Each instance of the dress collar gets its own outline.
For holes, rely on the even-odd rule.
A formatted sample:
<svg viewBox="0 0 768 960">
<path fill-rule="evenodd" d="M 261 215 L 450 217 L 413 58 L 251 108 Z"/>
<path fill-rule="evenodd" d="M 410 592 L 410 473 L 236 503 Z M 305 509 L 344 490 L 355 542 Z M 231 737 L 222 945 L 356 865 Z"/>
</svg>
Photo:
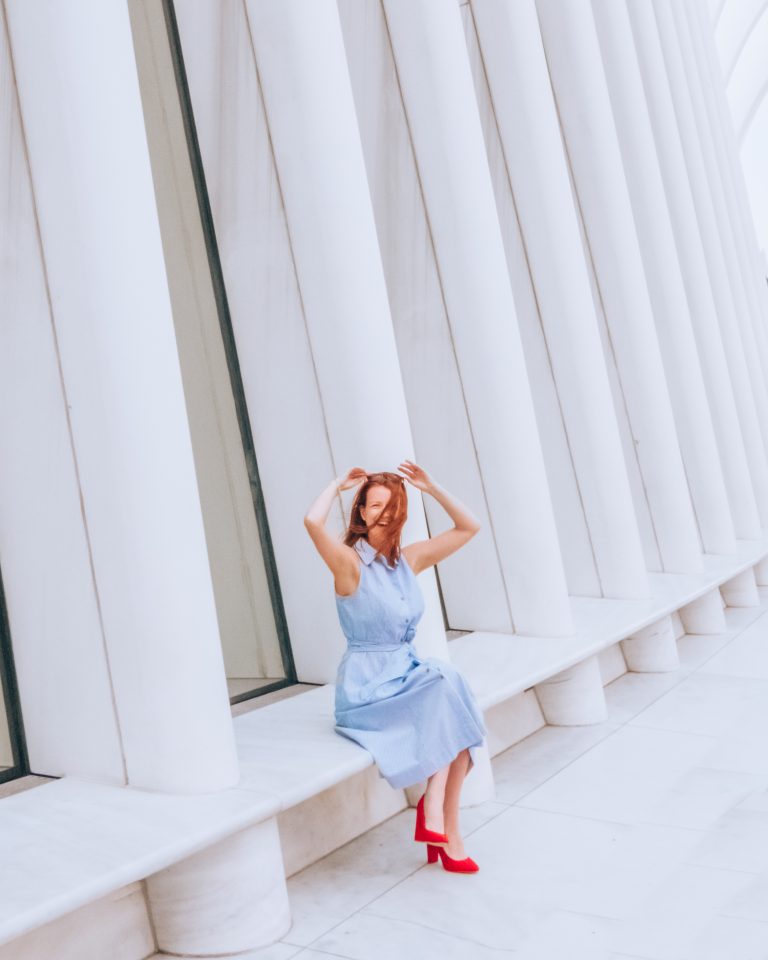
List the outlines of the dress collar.
<svg viewBox="0 0 768 960">
<path fill-rule="evenodd" d="M 375 548 L 364 538 L 361 538 L 356 541 L 355 546 L 362 560 L 366 565 L 370 565 L 377 555 L 381 556 L 382 560 L 389 569 L 394 569 L 383 555 L 378 554 Z"/>
<path fill-rule="evenodd" d="M 377 553 L 377 552 L 367 540 L 361 538 L 356 541 L 355 547 L 360 555 L 362 560 L 366 565 L 370 565 Z"/>
</svg>

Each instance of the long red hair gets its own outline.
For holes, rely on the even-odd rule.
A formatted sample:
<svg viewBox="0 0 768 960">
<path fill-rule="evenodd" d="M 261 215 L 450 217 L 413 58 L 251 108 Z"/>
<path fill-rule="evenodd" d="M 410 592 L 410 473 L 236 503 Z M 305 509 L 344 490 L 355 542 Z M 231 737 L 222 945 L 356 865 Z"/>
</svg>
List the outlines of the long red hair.
<svg viewBox="0 0 768 960">
<path fill-rule="evenodd" d="M 385 538 L 378 552 L 386 558 L 391 566 L 395 565 L 400 555 L 400 541 L 402 530 L 407 518 L 408 502 L 404 476 L 389 472 L 367 474 L 367 479 L 356 492 L 351 508 L 349 524 L 343 542 L 351 547 L 360 539 L 367 539 L 367 527 L 359 509 L 366 506 L 368 490 L 376 484 L 390 489 L 391 495 L 384 510 L 392 519 L 385 529 Z"/>
</svg>

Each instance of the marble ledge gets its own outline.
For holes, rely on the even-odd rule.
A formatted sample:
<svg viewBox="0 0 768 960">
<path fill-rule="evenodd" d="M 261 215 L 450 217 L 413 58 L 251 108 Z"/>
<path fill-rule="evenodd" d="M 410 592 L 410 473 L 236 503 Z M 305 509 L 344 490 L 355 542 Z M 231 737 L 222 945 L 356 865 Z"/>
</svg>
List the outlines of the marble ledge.
<svg viewBox="0 0 768 960">
<path fill-rule="evenodd" d="M 275 815 L 282 808 L 279 796 L 238 786 L 221 791 L 191 795 L 174 795 L 101 784 L 72 777 L 66 777 L 1 800 L 0 855 L 4 866 L 0 879 L 0 945 L 136 881 L 140 880 L 251 825 Z"/>
<path fill-rule="evenodd" d="M 207 848 L 244 828 L 267 819 L 369 767 L 373 761 L 369 753 L 333 730 L 333 686 L 318 688 L 232 719 L 241 775 L 237 785 L 224 790 L 192 795 L 167 794 L 104 784 L 68 776 L 1 800 L 0 853 L 4 868 L 0 880 L 0 945 Z"/>
<path fill-rule="evenodd" d="M 570 600 L 575 629 L 571 636 L 552 637 L 484 632 L 467 633 L 450 641 L 451 660 L 465 675 L 482 708 L 488 709 L 536 685 L 602 651 L 659 619 L 672 613 L 756 564 L 768 554 L 768 539 L 757 541 L 737 541 L 736 555 L 703 555 L 703 572 L 694 574 L 648 573 L 650 592 L 649 597 L 634 599 L 595 598 L 571 596 Z"/>
<path fill-rule="evenodd" d="M 335 687 L 330 684 L 304 692 L 300 695 L 233 718 L 237 752 L 243 783 L 261 784 L 280 797 L 281 809 L 287 809 L 356 774 L 372 764 L 372 756 L 353 742 L 336 733 L 334 729 L 334 703 Z"/>
</svg>

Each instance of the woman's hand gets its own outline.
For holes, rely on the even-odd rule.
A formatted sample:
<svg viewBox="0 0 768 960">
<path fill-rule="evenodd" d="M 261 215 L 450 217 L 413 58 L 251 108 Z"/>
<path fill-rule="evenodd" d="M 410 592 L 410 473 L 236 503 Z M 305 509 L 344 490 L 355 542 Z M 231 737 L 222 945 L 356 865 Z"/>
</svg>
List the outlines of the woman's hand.
<svg viewBox="0 0 768 960">
<path fill-rule="evenodd" d="M 398 469 L 404 474 L 406 478 L 412 485 L 425 492 L 430 492 L 435 485 L 433 480 L 424 469 L 411 461 L 405 460 L 400 465 Z"/>
<path fill-rule="evenodd" d="M 339 478 L 338 483 L 338 491 L 340 492 L 359 485 L 366 480 L 368 475 L 366 471 L 361 468 L 356 467 L 349 470 L 347 474 L 343 478 Z"/>
</svg>

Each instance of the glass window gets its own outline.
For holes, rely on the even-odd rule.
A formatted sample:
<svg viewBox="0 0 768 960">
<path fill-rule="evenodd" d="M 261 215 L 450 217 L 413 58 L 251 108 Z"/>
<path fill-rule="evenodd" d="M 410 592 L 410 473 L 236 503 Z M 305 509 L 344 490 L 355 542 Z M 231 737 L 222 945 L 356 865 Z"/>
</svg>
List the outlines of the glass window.
<svg viewBox="0 0 768 960">
<path fill-rule="evenodd" d="M 224 271 L 222 267 L 210 201 L 172 3 L 129 4 L 154 184 L 178 349 L 222 645 L 231 701 L 237 702 L 296 681 L 247 404 Z"/>
<path fill-rule="evenodd" d="M 9 627 L 1 576 L 0 577 L 0 681 L 0 760 L 0 783 L 29 773 L 29 769 L 24 740 L 16 678 L 13 661 Z"/>
</svg>

